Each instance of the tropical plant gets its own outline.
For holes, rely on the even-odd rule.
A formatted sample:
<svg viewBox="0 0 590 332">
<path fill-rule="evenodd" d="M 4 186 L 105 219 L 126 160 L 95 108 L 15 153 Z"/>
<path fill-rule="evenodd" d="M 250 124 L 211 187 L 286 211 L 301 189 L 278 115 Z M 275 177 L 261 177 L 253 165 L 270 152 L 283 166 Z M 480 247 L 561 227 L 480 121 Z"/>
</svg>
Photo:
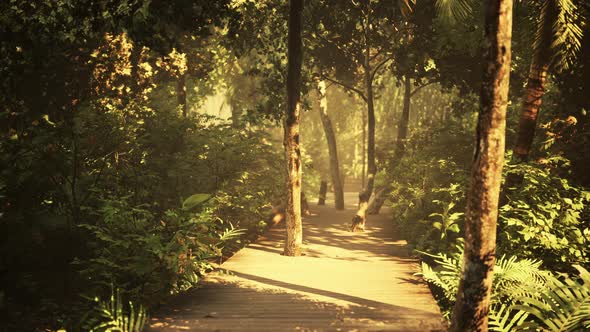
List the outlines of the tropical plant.
<svg viewBox="0 0 590 332">
<path fill-rule="evenodd" d="M 152 304 L 168 294 L 185 290 L 195 285 L 203 273 L 211 268 L 212 259 L 222 255 L 223 244 L 239 238 L 243 233 L 241 229 L 236 229 L 230 224 L 226 224 L 214 215 L 215 200 L 209 201 L 210 205 L 204 204 L 208 196 L 197 194 L 186 199 L 183 204 L 184 209 L 165 211 L 162 216 L 156 217 L 148 210 L 149 206 L 131 206 L 123 199 L 106 201 L 102 210 L 102 220 L 96 225 L 83 224 L 81 227 L 93 234 L 92 246 L 95 251 L 92 258 L 81 264 L 81 274 L 91 280 L 95 288 L 93 294 L 100 293 L 104 286 L 113 283 L 123 287 L 127 296 L 143 303 Z"/>
<path fill-rule="evenodd" d="M 143 329 L 148 317 L 145 308 L 141 305 L 134 304 L 132 301 L 127 302 L 123 301 L 122 297 L 118 289 L 112 289 L 110 297 L 106 300 L 102 300 L 96 297 L 93 300 L 95 307 L 87 315 L 83 324 L 91 332 L 141 332 Z"/>
<path fill-rule="evenodd" d="M 494 279 L 491 300 L 493 310 L 499 310 L 493 313 L 499 318 L 506 309 L 501 306 L 515 303 L 517 299 L 534 290 L 542 289 L 546 284 L 551 274 L 541 269 L 541 260 L 523 259 L 519 260 L 516 256 L 503 256 L 498 259 L 494 268 Z M 443 313 L 448 319 L 455 298 L 462 272 L 462 265 L 463 245 L 459 244 L 450 254 L 441 253 L 434 255 L 422 252 L 426 256 L 432 258 L 437 267 L 432 268 L 427 262 L 421 262 L 422 272 L 417 274 L 438 288 L 443 297 L 440 302 L 443 307 Z M 504 322 L 502 326 L 508 323 Z"/>
<path fill-rule="evenodd" d="M 514 174 L 520 176 L 527 174 L 522 183 L 517 189 L 507 188 L 507 203 L 500 208 L 498 239 L 498 244 L 503 252 L 510 252 L 521 257 L 543 257 L 543 261 L 550 266 L 559 267 L 563 270 L 567 270 L 572 263 L 585 264 L 590 260 L 590 253 L 588 249 L 590 241 L 590 230 L 585 219 L 585 207 L 590 198 L 590 193 L 559 175 L 567 170 L 569 161 L 561 157 L 551 157 L 538 162 L 534 162 L 515 164 L 507 164 L 507 178 Z"/>
<path fill-rule="evenodd" d="M 452 183 L 448 188 L 441 188 L 433 190 L 433 192 L 442 192 L 447 193 L 450 199 L 449 201 L 438 199 L 431 201 L 440 208 L 439 212 L 431 213 L 428 217 L 437 220 L 432 222 L 431 226 L 439 231 L 440 231 L 440 239 L 442 240 L 448 237 L 448 233 L 452 233 L 456 234 L 460 232 L 460 222 L 464 214 L 463 212 L 454 212 L 452 211 L 460 200 L 462 196 L 462 189 L 459 184 Z"/>
<path fill-rule="evenodd" d="M 536 330 L 556 332 L 563 332 L 588 331 L 590 328 L 590 272 L 580 265 L 573 265 L 579 274 L 579 279 L 575 279 L 567 277 L 562 280 L 554 277 L 550 279 L 540 296 L 523 296 L 519 297 L 518 301 L 524 304 L 514 306 L 513 309 L 530 314 L 537 319 L 528 321 L 520 326 L 521 329 Z"/>
<path fill-rule="evenodd" d="M 523 311 L 519 311 L 514 314 L 511 310 L 512 306 L 505 304 L 493 304 L 490 309 L 488 317 L 489 321 L 489 330 L 497 332 L 510 332 L 515 331 L 517 327 L 521 326 L 526 320 L 528 318 L 529 314 Z"/>
</svg>

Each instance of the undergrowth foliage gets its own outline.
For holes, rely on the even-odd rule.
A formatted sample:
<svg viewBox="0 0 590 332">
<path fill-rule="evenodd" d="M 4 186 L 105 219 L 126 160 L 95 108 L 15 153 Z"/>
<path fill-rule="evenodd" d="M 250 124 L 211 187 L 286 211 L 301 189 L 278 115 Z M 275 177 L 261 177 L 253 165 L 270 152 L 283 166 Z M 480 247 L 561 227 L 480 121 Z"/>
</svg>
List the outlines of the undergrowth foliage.
<svg viewBox="0 0 590 332">
<path fill-rule="evenodd" d="M 497 251 L 498 259 L 495 266 L 492 300 L 489 316 L 490 331 L 534 330 L 563 331 L 581 331 L 588 327 L 588 286 L 586 269 L 590 263 L 590 215 L 587 207 L 590 193 L 583 187 L 571 180 L 569 160 L 560 155 L 547 152 L 545 156 L 526 163 L 512 164 L 509 151 L 505 168 L 498 222 Z M 395 169 L 388 171 L 401 175 L 394 179 L 390 200 L 395 224 L 423 260 L 420 275 L 430 284 L 446 318 L 450 319 L 461 274 L 463 250 L 465 195 L 470 162 L 464 157 L 471 154 L 463 149 L 470 146 L 468 133 L 472 130 L 473 120 L 469 114 L 457 114 L 434 128 L 416 128 L 408 144 L 407 154 Z"/>
<path fill-rule="evenodd" d="M 108 46 L 98 47 L 89 63 L 96 69 L 92 95 L 83 101 L 76 101 L 75 110 L 62 117 L 27 121 L 10 138 L 0 141 L 0 202 L 2 209 L 0 231 L 7 239 L 0 248 L 2 279 L 0 306 L 19 308 L 6 313 L 0 320 L 18 323 L 25 314 L 31 324 L 39 324 L 36 317 L 50 317 L 54 328 L 79 329 L 81 313 L 96 303 L 81 298 L 107 297 L 113 284 L 125 299 L 148 309 L 166 296 L 190 288 L 212 264 L 254 238 L 265 226 L 269 206 L 283 191 L 282 156 L 279 144 L 257 127 L 234 127 L 225 121 L 202 114 L 181 115 L 177 106 L 169 95 L 170 73 L 158 66 L 157 55 L 146 48 L 141 48 L 137 73 L 129 69 L 133 49 L 125 34 L 107 37 Z M 194 204 L 189 200 L 202 193 L 207 199 Z"/>
</svg>

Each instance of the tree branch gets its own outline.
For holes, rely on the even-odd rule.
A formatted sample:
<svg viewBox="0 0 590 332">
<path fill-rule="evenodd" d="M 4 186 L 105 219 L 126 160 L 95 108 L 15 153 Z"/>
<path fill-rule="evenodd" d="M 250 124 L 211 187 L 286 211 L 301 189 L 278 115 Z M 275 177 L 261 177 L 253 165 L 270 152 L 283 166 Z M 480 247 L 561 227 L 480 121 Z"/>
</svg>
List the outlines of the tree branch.
<svg viewBox="0 0 590 332">
<path fill-rule="evenodd" d="M 437 80 L 433 81 L 431 81 L 420 86 L 419 86 L 410 93 L 410 97 L 417 93 L 422 88 L 432 84 L 440 82 Z"/>
<path fill-rule="evenodd" d="M 342 47 L 337 43 L 327 38 L 319 33 L 317 33 L 316 36 L 323 40 L 325 42 L 332 45 L 334 47 L 351 58 L 353 61 L 357 60 L 357 56 L 352 52 L 349 50 Z"/>
<path fill-rule="evenodd" d="M 324 79 L 334 84 L 340 85 L 341 86 L 346 89 L 352 91 L 356 93 L 366 102 L 367 102 L 367 98 L 362 91 L 354 87 L 339 81 L 333 79 L 326 76 L 323 76 L 323 80 Z"/>
<path fill-rule="evenodd" d="M 371 82 L 372 82 L 375 76 L 379 69 L 383 66 L 388 62 L 391 60 L 393 60 L 393 57 L 391 56 L 389 57 L 388 57 L 374 67 L 373 71 L 371 74 Z"/>
</svg>

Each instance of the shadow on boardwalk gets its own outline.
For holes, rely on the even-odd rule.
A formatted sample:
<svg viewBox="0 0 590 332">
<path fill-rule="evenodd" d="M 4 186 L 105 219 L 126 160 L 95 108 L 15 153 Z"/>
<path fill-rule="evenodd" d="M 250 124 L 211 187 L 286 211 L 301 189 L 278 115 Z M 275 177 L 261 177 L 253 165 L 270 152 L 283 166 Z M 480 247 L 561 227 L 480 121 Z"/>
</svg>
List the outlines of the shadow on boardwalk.
<svg viewBox="0 0 590 332">
<path fill-rule="evenodd" d="M 369 217 L 366 233 L 348 233 L 348 224 L 354 210 L 336 211 L 330 206 L 312 208 L 313 215 L 304 220 L 304 256 L 295 258 L 281 256 L 285 228 L 275 227 L 255 243 L 243 249 L 223 264 L 219 270 L 208 275 L 198 288 L 176 297 L 164 306 L 150 321 L 149 331 L 234 331 L 239 330 L 262 331 L 443 331 L 445 326 L 437 306 L 427 286 L 413 275 L 417 268 L 416 261 L 409 257 L 404 241 L 396 238 L 388 214 Z M 347 202 L 352 206 L 355 195 L 350 193 Z"/>
</svg>

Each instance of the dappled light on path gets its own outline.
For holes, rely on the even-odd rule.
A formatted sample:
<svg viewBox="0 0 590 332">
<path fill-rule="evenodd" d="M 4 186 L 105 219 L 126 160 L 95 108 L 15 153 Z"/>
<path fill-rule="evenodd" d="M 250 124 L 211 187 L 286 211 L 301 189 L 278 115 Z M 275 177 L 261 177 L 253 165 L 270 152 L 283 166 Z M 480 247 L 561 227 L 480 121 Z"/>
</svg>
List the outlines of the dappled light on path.
<svg viewBox="0 0 590 332">
<path fill-rule="evenodd" d="M 350 233 L 348 228 L 354 209 L 335 211 L 329 203 L 323 207 L 312 207 L 313 215 L 304 219 L 304 256 L 294 258 L 280 255 L 283 249 L 284 229 L 282 224 L 275 227 L 257 241 L 239 252 L 227 261 L 216 271 L 207 276 L 200 287 L 175 298 L 161 309 L 150 322 L 150 331 L 200 330 L 219 331 L 233 330 L 274 331 L 372 330 L 377 331 L 443 331 L 444 326 L 440 312 L 427 286 L 414 276 L 417 266 L 415 259 L 410 257 L 403 241 L 396 238 L 387 211 L 382 216 L 369 216 L 366 233 Z M 347 207 L 353 204 L 354 194 L 346 193 Z"/>
</svg>

